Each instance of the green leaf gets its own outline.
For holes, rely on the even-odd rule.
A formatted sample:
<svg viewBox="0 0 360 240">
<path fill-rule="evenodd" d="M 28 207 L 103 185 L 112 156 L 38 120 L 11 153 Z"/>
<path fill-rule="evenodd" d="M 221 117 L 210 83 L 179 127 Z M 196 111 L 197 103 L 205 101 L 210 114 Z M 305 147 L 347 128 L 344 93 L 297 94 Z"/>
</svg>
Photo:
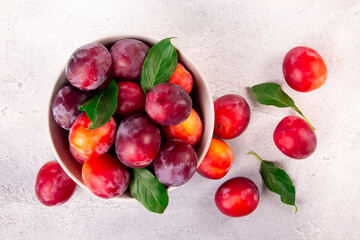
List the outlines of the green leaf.
<svg viewBox="0 0 360 240">
<path fill-rule="evenodd" d="M 100 127 L 107 123 L 115 112 L 117 107 L 117 99 L 118 89 L 117 85 L 113 79 L 103 91 L 99 92 L 90 99 L 83 104 L 79 108 L 80 111 L 85 111 L 87 115 L 91 121 L 91 123 L 88 129 L 92 130 Z"/>
<path fill-rule="evenodd" d="M 273 163 L 263 160 L 257 155 L 255 153 L 249 152 L 249 154 L 253 155 L 258 158 L 261 162 L 261 166 L 260 171 L 262 178 L 265 184 L 269 190 L 278 194 L 279 194 L 283 203 L 294 206 L 295 208 L 295 214 L 298 209 L 295 203 L 295 196 L 296 192 L 292 181 L 285 171 Z"/>
<path fill-rule="evenodd" d="M 295 104 L 295 103 L 292 98 L 287 95 L 281 88 L 281 86 L 275 83 L 262 83 L 264 84 L 259 84 L 252 87 L 251 88 L 253 94 L 256 100 L 260 103 L 264 105 L 270 105 L 275 106 L 281 108 L 289 107 L 293 109 L 297 112 L 308 122 L 311 127 L 315 130 L 315 129 L 312 125 L 299 109 Z"/>
<path fill-rule="evenodd" d="M 152 212 L 159 213 L 163 213 L 168 205 L 169 200 L 167 191 L 165 187 L 150 171 L 145 168 L 132 168 L 132 174 L 130 184 L 130 191 L 133 197 L 139 201 L 145 208 Z"/>
<path fill-rule="evenodd" d="M 154 86 L 160 83 L 168 82 L 172 74 L 177 68 L 177 52 L 175 48 L 171 43 L 171 38 L 167 38 L 162 40 L 156 44 L 149 50 L 146 58 L 143 64 L 142 69 L 141 78 L 140 82 L 143 90 L 146 93 Z"/>
</svg>

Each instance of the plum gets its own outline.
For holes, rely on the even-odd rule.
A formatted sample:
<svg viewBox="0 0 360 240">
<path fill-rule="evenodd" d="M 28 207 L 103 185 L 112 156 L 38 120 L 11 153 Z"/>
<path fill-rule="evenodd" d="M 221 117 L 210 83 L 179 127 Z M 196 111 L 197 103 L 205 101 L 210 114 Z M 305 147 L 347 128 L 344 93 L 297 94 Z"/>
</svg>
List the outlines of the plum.
<svg viewBox="0 0 360 240">
<path fill-rule="evenodd" d="M 210 146 L 203 160 L 197 170 L 198 173 L 204 177 L 211 179 L 221 179 L 227 174 L 231 167 L 234 160 L 234 155 L 230 147 L 223 141 L 214 137 L 213 137 L 211 141 Z"/>
<path fill-rule="evenodd" d="M 85 92 L 80 90 L 76 88 L 71 85 L 68 85 L 61 88 L 56 95 L 52 103 L 52 110 L 53 116 L 58 125 L 67 130 L 71 130 L 70 129 L 73 123 L 76 119 L 81 113 L 78 109 L 91 95 L 91 92 Z"/>
<path fill-rule="evenodd" d="M 148 115 L 153 121 L 162 126 L 172 126 L 177 125 L 185 121 L 189 116 L 191 112 L 192 108 L 192 101 L 190 97 L 185 90 L 181 87 L 177 85 L 169 83 L 161 83 L 151 88 L 146 97 L 145 109 Z"/>
<path fill-rule="evenodd" d="M 87 113 L 82 113 L 76 120 L 72 126 L 70 130 L 69 135 L 70 151 L 75 159 L 82 164 L 87 160 L 91 158 L 95 158 L 99 157 L 107 152 L 113 144 L 115 140 L 116 130 L 117 125 L 113 117 L 106 124 L 101 127 L 91 130 L 87 128 L 91 125 L 91 121 L 86 114 Z"/>
<path fill-rule="evenodd" d="M 215 202 L 218 209 L 224 214 L 230 217 L 240 217 L 245 216 L 253 212 L 257 208 L 259 200 L 259 192 L 257 187 L 254 182 L 247 178 L 243 177 L 237 177 L 229 180 L 224 183 L 220 186 L 216 192 L 215 197 Z"/>
<path fill-rule="evenodd" d="M 214 134 L 219 137 L 225 139 L 231 139 L 236 137 L 243 133 L 247 127 L 249 123 L 250 119 L 250 108 L 246 100 L 242 96 L 232 94 L 228 94 L 221 97 L 214 101 L 215 115 L 215 121 Z"/>
<path fill-rule="evenodd" d="M 112 64 L 110 52 L 102 44 L 96 43 L 90 43 L 79 48 L 72 54 L 65 69 L 66 75 L 70 83 L 81 90 L 87 91 L 91 90 L 96 89 L 102 85 L 107 78 L 110 73 Z"/>
<path fill-rule="evenodd" d="M 123 80 L 128 80 L 133 81 L 141 78 L 141 74 L 142 66 L 145 59 L 147 55 L 149 48 L 144 42 L 134 39 L 124 39 L 115 43 L 111 48 L 110 52 L 112 57 L 113 67 L 113 74 L 114 76 Z"/>
<path fill-rule="evenodd" d="M 124 193 L 128 186 L 130 181 L 129 172 L 127 168 L 115 157 L 109 154 L 105 154 L 97 158 L 93 158 L 86 161 L 82 167 L 82 178 L 84 183 L 93 194 L 102 198 L 111 198 L 116 197 Z"/>
<path fill-rule="evenodd" d="M 283 74 L 286 81 L 289 86 L 293 89 L 297 91 L 303 92 L 307 92 L 312 91 L 321 87 L 325 83 L 327 76 L 327 68 L 325 63 L 320 54 L 311 48 L 299 46 L 292 49 L 285 55 L 283 62 Z"/>
<path fill-rule="evenodd" d="M 161 137 L 160 132 L 157 126 L 146 116 L 142 114 L 134 114 L 123 119 L 119 126 L 116 137 L 115 144 L 116 153 L 119 160 L 124 164 L 129 167 L 136 168 L 142 168 L 148 166 L 155 158 L 160 148 L 161 142 Z"/>
<path fill-rule="evenodd" d="M 193 86 L 193 78 L 192 76 L 185 68 L 181 63 L 178 63 L 177 66 L 176 70 L 174 72 L 171 76 L 169 82 L 180 86 L 181 86 L 189 95 L 191 91 Z"/>
<path fill-rule="evenodd" d="M 118 89 L 119 89 L 117 99 L 117 105 L 116 114 L 119 118 L 123 118 L 132 114 L 137 113 L 145 112 L 145 94 L 140 85 L 136 83 L 128 81 L 121 81 L 117 83 Z"/>
<path fill-rule="evenodd" d="M 194 174 L 196 170 L 198 159 L 197 155 L 194 149 L 187 143 L 181 140 L 175 139 L 170 139 L 163 143 L 161 147 L 160 151 L 153 164 L 154 171 L 156 176 L 160 182 L 167 186 L 179 186 L 184 184 L 189 181 Z"/>
<path fill-rule="evenodd" d="M 42 166 L 37 175 L 35 186 L 35 192 L 38 199 L 41 203 L 47 206 L 51 206 L 60 205 L 64 203 L 70 199 L 74 192 L 76 188 L 76 184 L 65 172 L 61 167 L 59 163 L 55 161 L 51 161 Z"/>
<path fill-rule="evenodd" d="M 308 157 L 315 151 L 317 144 L 317 139 L 315 134 L 313 130 L 309 124 L 305 120 L 300 117 L 294 116 L 287 116 L 281 120 L 277 126 L 274 131 L 273 137 L 275 144 L 280 151 L 286 155 L 292 158 L 297 159 L 303 159 Z"/>
<path fill-rule="evenodd" d="M 193 108 L 191 112 L 191 113 L 187 119 L 183 122 L 177 125 L 173 126 L 165 126 L 161 128 L 161 131 L 164 137 L 168 139 L 178 139 L 182 140 L 186 142 L 192 146 L 195 146 L 200 140 L 202 136 L 203 130 L 203 125 L 201 120 L 199 116 Z"/>
</svg>

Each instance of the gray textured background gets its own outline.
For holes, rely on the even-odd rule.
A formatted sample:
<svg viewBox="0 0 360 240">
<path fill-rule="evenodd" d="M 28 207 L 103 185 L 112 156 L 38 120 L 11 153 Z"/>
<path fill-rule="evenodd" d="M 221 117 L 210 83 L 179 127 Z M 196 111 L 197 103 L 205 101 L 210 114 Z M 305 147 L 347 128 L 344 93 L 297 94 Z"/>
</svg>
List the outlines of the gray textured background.
<svg viewBox="0 0 360 240">
<path fill-rule="evenodd" d="M 360 199 L 359 177 L 360 133 L 359 83 L 360 71 L 360 2 L 355 0 L 287 1 L 167 1 L 96 1 L 80 0 L 47 1 L 33 0 L 0 0 L 0 225 L 0 239 L 359 239 L 360 212 L 358 203 Z M 54 159 L 47 137 L 45 122 L 47 104 L 50 89 L 60 70 L 72 52 L 81 45 L 106 36 L 121 33 L 139 33 L 161 38 L 172 36 L 178 37 L 174 41 L 205 75 L 215 98 L 228 93 L 240 94 L 248 100 L 252 110 L 252 117 L 247 131 L 236 139 L 227 141 L 234 151 L 235 159 L 233 167 L 225 178 L 217 181 L 207 180 L 196 174 L 189 183 L 170 193 L 170 204 L 164 215 L 157 215 L 149 212 L 137 203 L 121 203 L 115 200 L 103 200 L 91 195 L 79 187 L 71 200 L 64 205 L 52 208 L 42 206 L 37 200 L 34 193 L 34 183 L 37 172 L 44 163 Z M 292 110 L 261 106 L 254 101 L 246 87 L 266 81 L 274 81 L 282 85 L 317 129 L 318 145 L 316 152 L 306 160 L 298 161 L 287 158 L 275 146 L 272 140 L 273 129 L 284 116 L 294 114 Z M 289 49 L 299 45 L 305 45 L 316 49 L 325 59 L 328 69 L 328 80 L 322 88 L 306 94 L 296 92 L 289 88 L 283 80 L 281 68 L 282 58 Z M 251 178 L 259 187 L 261 200 L 255 212 L 247 217 L 234 219 L 224 216 L 216 209 L 213 199 L 217 187 L 226 180 L 237 175 Z M 279 197 L 265 189 L 258 171 L 260 163 L 253 157 L 246 154 L 251 149 L 265 159 L 274 160 L 287 171 L 294 181 L 297 192 L 298 213 L 291 207 L 280 203 Z"/>
</svg>

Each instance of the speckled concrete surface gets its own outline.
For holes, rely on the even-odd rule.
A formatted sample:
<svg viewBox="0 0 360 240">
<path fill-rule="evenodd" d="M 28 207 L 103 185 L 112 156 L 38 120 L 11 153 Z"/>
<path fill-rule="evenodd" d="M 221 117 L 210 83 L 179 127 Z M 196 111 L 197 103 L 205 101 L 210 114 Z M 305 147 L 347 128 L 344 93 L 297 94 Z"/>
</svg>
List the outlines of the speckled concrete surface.
<svg viewBox="0 0 360 240">
<path fill-rule="evenodd" d="M 360 239 L 360 210 L 358 204 L 360 197 L 359 177 L 360 163 L 360 110 L 359 106 L 360 72 L 360 4 L 358 0 L 298 1 L 164 1 L 79 1 L 0 0 L 0 7 L 0 183 L 0 239 L 295 239 Z M 141 33 L 160 38 L 172 36 L 178 37 L 174 41 L 193 61 L 206 76 L 215 98 L 228 93 L 240 94 L 248 100 L 252 110 L 251 122 L 245 133 L 236 139 L 227 141 L 234 151 L 235 159 L 233 167 L 225 178 L 217 181 L 211 181 L 195 175 L 188 184 L 170 193 L 170 205 L 163 215 L 151 214 L 138 203 L 121 203 L 115 200 L 106 201 L 93 196 L 79 187 L 71 200 L 63 206 L 49 208 L 41 205 L 34 195 L 34 183 L 37 172 L 44 163 L 54 159 L 46 133 L 45 120 L 47 103 L 50 89 L 60 70 L 71 53 L 79 46 L 102 37 L 122 33 Z M 291 96 L 317 129 L 318 145 L 316 152 L 306 160 L 300 161 L 291 160 L 277 150 L 272 140 L 273 129 L 283 116 L 294 114 L 292 110 L 261 106 L 255 102 L 246 87 L 266 81 L 274 81 L 280 84 Z M 308 45 L 321 53 L 328 66 L 328 79 L 323 87 L 313 92 L 304 94 L 293 91 L 284 82 L 281 69 L 282 58 L 289 49 L 298 45 Z M 214 192 L 221 183 L 234 176 L 245 176 L 250 178 L 258 185 L 261 196 L 260 204 L 254 213 L 244 218 L 232 219 L 222 215 L 216 208 L 213 200 Z M 293 179 L 297 192 L 298 213 L 294 215 L 294 209 L 281 203 L 278 196 L 268 191 L 264 186 L 258 172 L 259 162 L 253 157 L 246 154 L 250 149 L 264 158 L 275 161 L 286 170 Z"/>
</svg>

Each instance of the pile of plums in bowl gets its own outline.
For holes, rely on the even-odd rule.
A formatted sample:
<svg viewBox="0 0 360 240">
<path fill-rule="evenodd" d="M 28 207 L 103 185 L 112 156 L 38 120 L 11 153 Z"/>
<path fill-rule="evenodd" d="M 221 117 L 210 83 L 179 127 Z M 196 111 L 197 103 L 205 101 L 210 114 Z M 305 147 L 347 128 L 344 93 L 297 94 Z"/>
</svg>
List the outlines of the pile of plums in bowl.
<svg viewBox="0 0 360 240">
<path fill-rule="evenodd" d="M 210 144 L 214 127 L 214 107 L 210 90 L 203 76 L 185 56 L 172 45 L 170 38 L 159 40 L 142 36 L 117 36 L 100 40 L 80 47 L 71 56 L 65 68 L 56 81 L 49 104 L 48 127 L 52 147 L 58 161 L 63 169 L 76 183 L 102 198 L 115 198 L 130 202 L 135 198 L 151 211 L 161 212 L 167 204 L 167 191 L 189 181 L 204 157 Z M 154 193 L 149 199 L 144 200 L 142 195 Z M 159 200 L 156 194 L 165 196 Z M 36 193 L 41 199 L 41 193 Z M 163 201 L 164 204 L 154 203 Z"/>
</svg>

